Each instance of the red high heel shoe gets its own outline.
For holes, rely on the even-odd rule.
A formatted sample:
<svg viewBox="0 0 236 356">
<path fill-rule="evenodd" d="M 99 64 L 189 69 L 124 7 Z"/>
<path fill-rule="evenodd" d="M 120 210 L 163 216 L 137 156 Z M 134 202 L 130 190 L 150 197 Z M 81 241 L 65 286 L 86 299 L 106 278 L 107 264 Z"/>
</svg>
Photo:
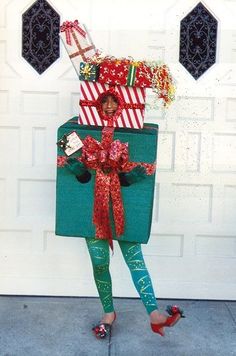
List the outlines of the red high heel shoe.
<svg viewBox="0 0 236 356">
<path fill-rule="evenodd" d="M 152 331 L 161 335 L 162 336 L 164 336 L 164 327 L 171 327 L 175 325 L 180 319 L 185 317 L 182 310 L 177 306 L 176 305 L 172 306 L 168 305 L 170 306 L 167 306 L 166 310 L 170 316 L 168 316 L 165 322 L 159 324 L 155 324 L 151 323 L 151 327 Z"/>
<path fill-rule="evenodd" d="M 158 333 L 159 334 L 162 336 L 166 335 L 164 333 L 164 323 L 159 324 L 155 324 L 151 323 L 151 328 L 154 333 Z"/>
<path fill-rule="evenodd" d="M 102 323 L 102 322 L 96 325 L 92 328 L 92 330 L 97 338 L 100 339 L 102 339 L 106 337 L 111 334 L 112 326 L 114 322 L 116 319 L 116 314 L 114 311 L 114 319 L 112 323 L 111 324 L 107 323 Z"/>
</svg>

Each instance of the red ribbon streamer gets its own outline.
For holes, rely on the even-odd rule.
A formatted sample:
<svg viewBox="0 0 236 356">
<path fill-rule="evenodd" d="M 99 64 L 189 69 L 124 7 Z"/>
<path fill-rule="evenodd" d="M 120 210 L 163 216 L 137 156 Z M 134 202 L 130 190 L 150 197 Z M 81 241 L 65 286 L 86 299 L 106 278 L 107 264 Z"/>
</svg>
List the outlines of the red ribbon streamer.
<svg viewBox="0 0 236 356">
<path fill-rule="evenodd" d="M 72 44 L 71 37 L 73 34 L 73 30 L 75 30 L 80 33 L 83 37 L 86 37 L 86 33 L 79 25 L 79 24 L 78 20 L 73 21 L 75 22 L 69 21 L 65 21 L 60 27 L 61 32 L 65 32 L 66 38 L 66 42 L 69 46 L 70 45 Z"/>
<path fill-rule="evenodd" d="M 125 103 L 120 107 L 123 109 L 141 109 L 141 110 L 145 108 L 145 104 L 139 103 Z M 84 106 L 89 106 L 89 107 L 93 106 L 97 107 L 98 105 L 97 100 L 83 100 L 81 99 L 79 103 L 79 105 Z"/>
<path fill-rule="evenodd" d="M 118 174 L 118 171 L 122 171 L 128 161 L 128 143 L 122 143 L 118 140 L 112 141 L 114 129 L 106 127 L 102 132 L 102 139 L 101 143 L 96 140 L 91 136 L 87 136 L 83 141 L 84 145 L 82 149 L 82 155 L 80 159 L 88 168 L 96 170 L 94 199 L 93 222 L 96 227 L 96 237 L 100 239 L 108 239 L 111 247 L 113 250 L 112 235 L 109 213 L 109 203 L 111 198 L 116 235 L 119 236 L 124 233 L 124 211 Z"/>
</svg>

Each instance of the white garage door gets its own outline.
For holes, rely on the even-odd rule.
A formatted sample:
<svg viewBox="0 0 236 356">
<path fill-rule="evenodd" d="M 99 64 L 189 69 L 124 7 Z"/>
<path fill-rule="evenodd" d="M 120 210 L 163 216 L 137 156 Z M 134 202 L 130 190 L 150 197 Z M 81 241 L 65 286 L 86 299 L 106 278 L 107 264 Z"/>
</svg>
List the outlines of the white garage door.
<svg viewBox="0 0 236 356">
<path fill-rule="evenodd" d="M 152 0 L 129 2 L 123 0 L 113 1 L 111 6 L 109 0 L 51 0 L 50 3 L 61 16 L 61 21 L 78 19 L 87 25 L 97 47 L 117 56 L 132 56 L 136 58 L 163 59 L 170 67 L 177 83 L 177 99 L 166 114 L 162 110 L 148 111 L 145 122 L 154 122 L 160 125 L 158 160 L 158 169 L 151 241 L 143 248 L 158 297 L 186 298 L 235 299 L 236 276 L 235 269 L 236 245 L 235 213 L 236 209 L 236 27 L 235 23 L 236 1 L 224 0 L 207 1 L 203 2 L 219 21 L 217 63 L 197 81 L 178 63 L 179 41 L 179 21 L 196 5 L 196 1 Z M 0 154 L 1 160 L 0 183 L 0 294 L 97 296 L 92 277 L 90 264 L 83 239 L 56 237 L 54 233 L 55 207 L 56 128 L 78 112 L 79 84 L 77 77 L 64 49 L 61 50 L 61 58 L 40 76 L 21 56 L 21 14 L 34 2 L 27 0 L 2 0 L 0 6 L 1 85 L 0 90 Z M 115 254 L 111 261 L 115 296 L 137 296 L 117 246 L 115 243 Z"/>
</svg>

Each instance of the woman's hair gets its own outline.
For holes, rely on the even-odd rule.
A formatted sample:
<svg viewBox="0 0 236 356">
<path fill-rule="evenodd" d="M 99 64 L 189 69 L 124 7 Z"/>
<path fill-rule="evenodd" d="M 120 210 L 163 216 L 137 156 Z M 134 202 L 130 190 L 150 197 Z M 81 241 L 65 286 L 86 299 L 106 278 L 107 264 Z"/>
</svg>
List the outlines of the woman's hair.
<svg viewBox="0 0 236 356">
<path fill-rule="evenodd" d="M 101 102 L 102 104 L 106 102 L 108 98 L 109 97 L 113 97 L 111 98 L 115 101 L 114 102 L 118 104 L 118 100 L 116 96 L 110 93 L 105 94 L 103 97 L 102 95 Z"/>
</svg>

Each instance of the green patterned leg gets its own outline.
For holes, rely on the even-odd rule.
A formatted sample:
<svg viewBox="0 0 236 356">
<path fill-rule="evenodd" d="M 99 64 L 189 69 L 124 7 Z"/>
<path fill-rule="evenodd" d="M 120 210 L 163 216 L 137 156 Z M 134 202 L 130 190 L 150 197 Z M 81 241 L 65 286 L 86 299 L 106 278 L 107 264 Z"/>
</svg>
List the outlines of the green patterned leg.
<svg viewBox="0 0 236 356">
<path fill-rule="evenodd" d="M 112 285 L 111 278 L 109 270 L 109 263 L 110 261 L 108 240 L 100 240 L 91 238 L 87 238 L 86 241 L 91 259 L 93 267 L 94 277 L 97 288 L 102 305 L 105 313 L 114 312 L 112 293 Z"/>
<path fill-rule="evenodd" d="M 157 303 L 154 292 L 150 276 L 145 264 L 141 248 L 141 244 L 122 241 L 118 241 L 124 258 L 127 265 L 129 269 L 135 286 L 146 309 L 149 315 L 154 310 L 158 309 Z"/>
</svg>

